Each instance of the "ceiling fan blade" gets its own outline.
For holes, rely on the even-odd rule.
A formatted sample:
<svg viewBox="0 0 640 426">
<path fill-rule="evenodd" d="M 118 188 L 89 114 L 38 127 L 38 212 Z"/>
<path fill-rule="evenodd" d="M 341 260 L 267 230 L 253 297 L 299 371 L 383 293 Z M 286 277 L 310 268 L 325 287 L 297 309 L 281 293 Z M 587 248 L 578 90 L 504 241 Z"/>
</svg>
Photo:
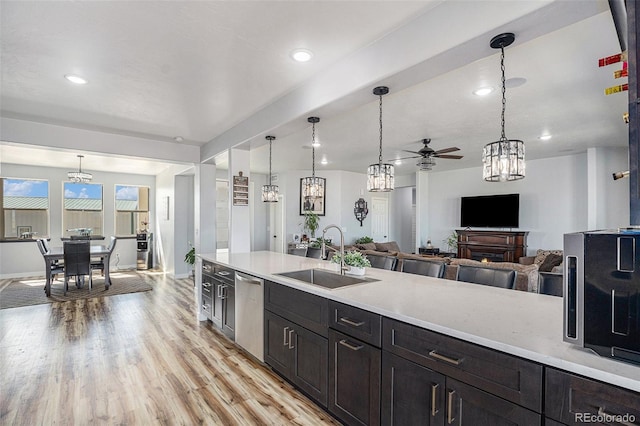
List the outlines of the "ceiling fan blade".
<svg viewBox="0 0 640 426">
<path fill-rule="evenodd" d="M 456 151 L 460 150 L 459 148 L 455 147 L 449 147 L 451 148 L 447 148 L 435 151 L 436 154 L 441 154 Z"/>
<path fill-rule="evenodd" d="M 448 155 L 444 154 L 446 155 L 434 155 L 434 157 L 448 159 L 460 159 L 464 157 L 460 155 Z"/>
<path fill-rule="evenodd" d="M 419 152 L 407 150 L 402 150 L 402 151 L 411 153 L 421 155 L 421 153 Z"/>
<path fill-rule="evenodd" d="M 406 157 L 400 158 L 389 160 L 385 160 L 385 162 L 390 163 L 392 163 L 399 160 L 403 160 L 416 158 L 420 158 L 422 156 L 412 156 L 410 157 Z"/>
</svg>

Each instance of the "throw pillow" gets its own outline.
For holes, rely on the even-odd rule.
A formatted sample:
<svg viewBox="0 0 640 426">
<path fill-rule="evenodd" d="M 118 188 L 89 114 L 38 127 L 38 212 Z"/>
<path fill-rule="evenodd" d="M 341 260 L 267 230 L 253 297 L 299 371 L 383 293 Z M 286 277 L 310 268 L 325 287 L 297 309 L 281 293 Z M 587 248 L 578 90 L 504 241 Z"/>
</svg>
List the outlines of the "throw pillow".
<svg viewBox="0 0 640 426">
<path fill-rule="evenodd" d="M 538 249 L 533 263 L 539 266 L 543 263 L 544 259 L 550 254 L 560 255 L 560 256 L 564 255 L 562 250 L 546 250 Z"/>
<path fill-rule="evenodd" d="M 551 254 L 547 255 L 543 262 L 539 266 L 539 271 L 544 272 L 549 272 L 555 267 L 561 264 L 563 259 L 563 256 L 551 253 Z"/>
</svg>

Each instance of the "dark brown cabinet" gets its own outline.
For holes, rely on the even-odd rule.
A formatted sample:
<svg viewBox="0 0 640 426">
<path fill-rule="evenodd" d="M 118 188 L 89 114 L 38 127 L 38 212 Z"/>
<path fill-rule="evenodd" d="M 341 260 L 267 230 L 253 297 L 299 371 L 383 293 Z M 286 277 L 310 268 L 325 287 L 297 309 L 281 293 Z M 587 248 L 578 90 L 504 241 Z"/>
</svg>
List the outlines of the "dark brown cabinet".
<svg viewBox="0 0 640 426">
<path fill-rule="evenodd" d="M 528 232 L 488 231 L 456 230 L 458 237 L 458 257 L 482 261 L 484 258 L 489 261 L 512 262 L 517 263 L 520 257 L 526 256 L 527 242 L 527 238 Z"/>
<path fill-rule="evenodd" d="M 342 333 L 329 329 L 329 347 L 330 351 L 329 362 L 329 391 L 328 410 L 348 425 L 365 425 L 374 426 L 380 424 L 380 388 L 381 350 L 375 347 Z"/>
<path fill-rule="evenodd" d="M 202 309 L 208 319 L 226 335 L 231 339 L 235 339 L 235 296 L 234 271 L 223 266 L 207 262 L 203 262 L 202 289 Z"/>
<path fill-rule="evenodd" d="M 328 343 L 327 339 L 328 301 L 321 297 L 266 280 L 265 285 L 265 362 L 302 391 L 321 405 L 326 408 L 328 391 Z"/>
<path fill-rule="evenodd" d="M 568 425 L 573 425 L 589 423 L 604 424 L 640 424 L 640 394 L 561 371 L 550 368 L 546 368 L 545 416 Z"/>
<path fill-rule="evenodd" d="M 445 408 L 445 376 L 385 351 L 382 351 L 382 384 L 381 407 L 381 424 L 386 425 L 399 426 L 420 424 L 427 426 L 444 424 Z"/>
<path fill-rule="evenodd" d="M 328 346 L 327 339 L 312 332 L 278 315 L 265 310 L 265 362 L 302 391 L 321 405 L 326 407 L 327 403 Z"/>
</svg>

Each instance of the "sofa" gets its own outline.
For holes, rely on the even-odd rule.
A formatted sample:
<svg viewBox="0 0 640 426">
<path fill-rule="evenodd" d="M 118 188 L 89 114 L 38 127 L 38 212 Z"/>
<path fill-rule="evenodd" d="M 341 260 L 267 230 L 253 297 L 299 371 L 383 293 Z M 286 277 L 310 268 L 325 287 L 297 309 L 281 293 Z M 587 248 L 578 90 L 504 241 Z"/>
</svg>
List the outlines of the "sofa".
<svg viewBox="0 0 640 426">
<path fill-rule="evenodd" d="M 404 252 L 402 252 L 396 242 L 375 243 L 357 244 L 345 246 L 345 251 L 350 250 L 357 250 L 366 255 L 393 256 L 397 258 L 395 270 L 402 271 L 402 267 L 403 259 L 433 260 L 445 263 L 445 269 L 443 278 L 456 281 L 458 265 L 465 265 L 489 268 L 504 269 L 516 270 L 516 278 L 515 289 L 520 291 L 537 292 L 539 278 L 538 273 L 539 265 L 543 263 L 546 257 L 541 254 L 539 258 L 535 256 L 523 260 L 529 264 L 504 262 L 482 262 L 469 259 L 463 259 L 433 256 L 418 255 Z M 334 247 L 334 249 L 339 249 L 339 247 Z"/>
</svg>

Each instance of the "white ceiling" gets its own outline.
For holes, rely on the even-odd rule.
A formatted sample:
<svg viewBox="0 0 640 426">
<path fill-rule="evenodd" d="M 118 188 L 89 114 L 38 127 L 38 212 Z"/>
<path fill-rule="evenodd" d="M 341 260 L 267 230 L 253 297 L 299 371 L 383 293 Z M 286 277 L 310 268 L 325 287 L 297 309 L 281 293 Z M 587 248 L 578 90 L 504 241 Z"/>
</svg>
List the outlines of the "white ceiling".
<svg viewBox="0 0 640 426">
<path fill-rule="evenodd" d="M 275 135 L 273 172 L 281 172 L 290 168 L 311 169 L 309 115 L 322 117 L 316 128 L 322 146 L 316 151 L 316 167 L 364 172 L 378 157 L 378 100 L 370 91 L 377 85 L 388 85 L 392 91 L 383 100 L 384 158 L 406 157 L 402 149 L 419 150 L 421 138 L 431 138 L 434 150 L 457 145 L 464 160 L 438 160 L 434 170 L 479 166 L 482 145 L 500 138 L 500 90 L 480 99 L 471 93 L 479 86 L 500 87 L 499 53 L 488 46 L 491 36 L 507 31 L 516 33 L 516 42 L 505 51 L 507 78 L 525 78 L 525 85 L 507 88 L 506 136 L 525 141 L 528 160 L 583 151 L 592 146 L 627 146 L 627 128 L 620 117 L 627 109 L 627 94 L 604 96 L 604 88 L 621 83 L 612 77 L 615 66 L 597 68 L 597 59 L 618 52 L 620 48 L 606 1 L 403 1 L 261 1 L 35 2 L 1 1 L 1 112 L 3 116 L 172 142 L 175 136 L 182 136 L 187 144 L 205 145 L 211 153 L 231 134 L 240 135 L 234 143 L 251 149 L 252 171 L 268 171 L 266 133 Z M 52 165 L 40 148 L 3 144 L 2 162 Z M 135 170 L 155 174 L 169 164 L 128 164 L 125 157 L 84 163 L 86 169 Z M 291 50 L 302 46 L 315 52 L 312 61 L 300 65 L 288 58 Z M 68 73 L 77 73 L 90 80 L 86 86 L 73 86 L 62 77 Z M 397 168 L 397 175 L 417 170 L 410 160 Z M 344 78 L 321 81 L 340 69 Z M 537 139 L 544 132 L 554 135 L 547 143 Z M 76 165 L 75 153 L 68 152 L 64 160 Z M 324 156 L 327 166 L 318 164 Z"/>
</svg>

